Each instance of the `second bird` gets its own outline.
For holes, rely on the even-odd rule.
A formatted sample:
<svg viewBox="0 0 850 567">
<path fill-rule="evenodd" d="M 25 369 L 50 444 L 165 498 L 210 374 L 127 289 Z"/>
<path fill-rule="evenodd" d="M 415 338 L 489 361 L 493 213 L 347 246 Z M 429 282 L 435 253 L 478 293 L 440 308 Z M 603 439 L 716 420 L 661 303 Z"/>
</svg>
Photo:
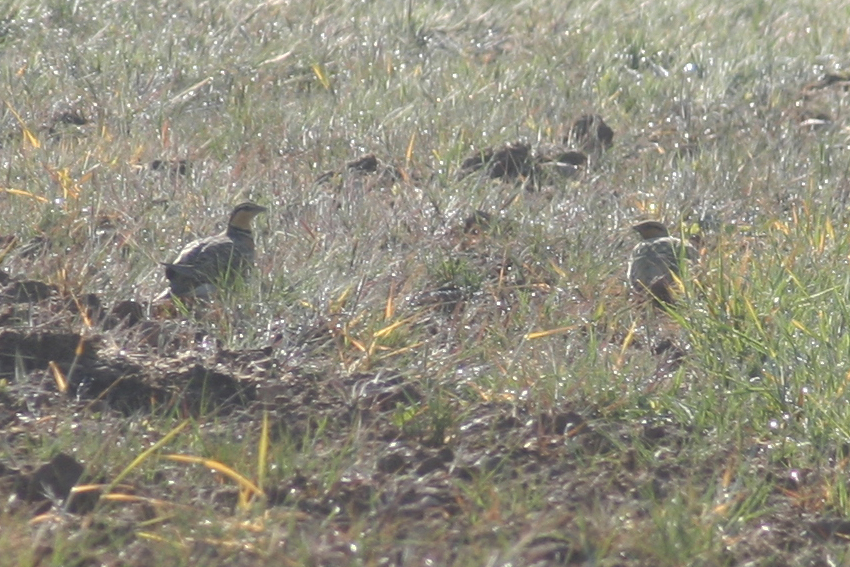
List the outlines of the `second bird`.
<svg viewBox="0 0 850 567">
<path fill-rule="evenodd" d="M 683 260 L 697 261 L 699 257 L 697 249 L 690 244 L 670 235 L 666 227 L 658 221 L 643 221 L 631 227 L 644 239 L 632 250 L 628 268 L 628 278 L 633 288 L 640 292 L 647 293 L 658 303 L 672 303 L 674 298 L 672 288 L 676 279 L 680 276 L 680 265 Z"/>
<path fill-rule="evenodd" d="M 227 227 L 221 234 L 196 240 L 185 246 L 174 262 L 164 264 L 166 277 L 169 282 L 169 288 L 163 295 L 182 297 L 208 297 L 212 291 L 222 286 L 231 285 L 240 280 L 246 278 L 254 262 L 254 242 L 251 227 L 252 219 L 268 209 L 251 202 L 244 202 L 235 207 L 230 216 Z"/>
</svg>

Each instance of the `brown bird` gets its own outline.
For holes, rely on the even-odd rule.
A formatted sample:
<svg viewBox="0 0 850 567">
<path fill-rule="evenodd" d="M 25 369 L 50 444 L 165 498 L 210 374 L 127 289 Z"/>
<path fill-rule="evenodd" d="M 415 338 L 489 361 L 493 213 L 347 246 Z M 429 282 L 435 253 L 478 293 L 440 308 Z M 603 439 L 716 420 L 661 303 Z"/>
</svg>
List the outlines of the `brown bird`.
<svg viewBox="0 0 850 567">
<path fill-rule="evenodd" d="M 196 240 L 185 246 L 173 263 L 164 263 L 166 277 L 169 282 L 169 289 L 164 291 L 160 298 L 169 296 L 186 297 L 208 297 L 212 291 L 222 286 L 228 286 L 242 279 L 246 278 L 254 262 L 254 242 L 251 229 L 252 219 L 268 209 L 251 202 L 245 202 L 236 206 L 230 216 L 227 228 L 221 234 Z"/>
<path fill-rule="evenodd" d="M 643 221 L 631 227 L 644 239 L 632 250 L 628 268 L 628 279 L 635 290 L 648 294 L 658 303 L 673 303 L 672 288 L 676 279 L 680 276 L 680 265 L 683 260 L 692 262 L 698 260 L 699 254 L 696 248 L 690 244 L 670 235 L 666 227 L 658 221 Z"/>
</svg>

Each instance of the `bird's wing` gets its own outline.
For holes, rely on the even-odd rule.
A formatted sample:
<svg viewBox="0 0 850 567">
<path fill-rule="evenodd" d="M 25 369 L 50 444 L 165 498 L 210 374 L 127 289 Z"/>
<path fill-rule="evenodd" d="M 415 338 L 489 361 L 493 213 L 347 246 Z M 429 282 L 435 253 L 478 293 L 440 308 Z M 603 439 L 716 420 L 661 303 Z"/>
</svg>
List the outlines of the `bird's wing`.
<svg viewBox="0 0 850 567">
<path fill-rule="evenodd" d="M 183 250 L 175 261 L 167 266 L 177 275 L 194 279 L 198 283 L 209 283 L 221 277 L 226 277 L 231 270 L 242 270 L 246 259 L 244 254 L 234 243 L 231 239 L 224 237 L 213 237 L 190 244 Z"/>
<path fill-rule="evenodd" d="M 645 242 L 647 249 L 647 253 L 661 263 L 665 265 L 674 273 L 679 273 L 680 260 L 697 261 L 699 256 L 698 252 L 689 242 L 684 242 L 678 238 L 674 237 L 664 237 Z"/>
</svg>

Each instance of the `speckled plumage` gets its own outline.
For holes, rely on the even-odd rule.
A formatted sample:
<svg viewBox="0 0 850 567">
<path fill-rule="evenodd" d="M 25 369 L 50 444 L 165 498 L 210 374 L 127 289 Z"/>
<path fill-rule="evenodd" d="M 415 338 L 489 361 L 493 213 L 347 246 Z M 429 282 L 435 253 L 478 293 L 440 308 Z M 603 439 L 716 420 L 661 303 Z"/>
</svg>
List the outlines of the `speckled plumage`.
<svg viewBox="0 0 850 567">
<path fill-rule="evenodd" d="M 237 205 L 231 215 L 227 227 L 221 234 L 196 240 L 185 246 L 174 262 L 164 264 L 166 277 L 169 282 L 169 289 L 164 293 L 179 297 L 196 296 L 208 296 L 212 291 L 220 286 L 226 286 L 246 277 L 254 262 L 254 242 L 250 223 L 257 214 L 267 211 L 264 207 L 248 202 Z"/>
<path fill-rule="evenodd" d="M 672 287 L 676 277 L 680 277 L 680 264 L 682 260 L 697 261 L 700 256 L 696 248 L 678 238 L 670 236 L 665 226 L 656 221 L 644 221 L 632 227 L 644 239 L 632 250 L 628 268 L 628 280 L 636 291 L 647 293 L 658 302 L 673 303 Z"/>
</svg>

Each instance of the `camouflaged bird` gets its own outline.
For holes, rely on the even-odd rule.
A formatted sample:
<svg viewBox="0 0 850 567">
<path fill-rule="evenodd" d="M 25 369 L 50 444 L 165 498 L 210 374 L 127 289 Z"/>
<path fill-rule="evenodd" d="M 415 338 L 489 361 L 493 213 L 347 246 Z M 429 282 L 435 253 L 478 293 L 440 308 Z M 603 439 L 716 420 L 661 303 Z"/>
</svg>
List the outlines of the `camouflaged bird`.
<svg viewBox="0 0 850 567">
<path fill-rule="evenodd" d="M 631 227 L 644 239 L 632 250 L 628 268 L 628 279 L 634 289 L 640 292 L 647 293 L 658 303 L 672 303 L 674 299 L 672 289 L 676 280 L 680 275 L 680 265 L 683 260 L 693 262 L 698 260 L 699 254 L 696 248 L 678 238 L 670 236 L 666 227 L 658 221 L 643 221 Z"/>
<path fill-rule="evenodd" d="M 235 207 L 230 216 L 227 228 L 221 234 L 196 240 L 185 246 L 173 263 L 164 263 L 166 277 L 169 282 L 169 288 L 159 297 L 175 296 L 183 298 L 188 297 L 208 297 L 217 288 L 230 285 L 247 276 L 254 262 L 254 243 L 251 227 L 252 219 L 268 209 L 251 202 L 244 202 Z"/>
</svg>

